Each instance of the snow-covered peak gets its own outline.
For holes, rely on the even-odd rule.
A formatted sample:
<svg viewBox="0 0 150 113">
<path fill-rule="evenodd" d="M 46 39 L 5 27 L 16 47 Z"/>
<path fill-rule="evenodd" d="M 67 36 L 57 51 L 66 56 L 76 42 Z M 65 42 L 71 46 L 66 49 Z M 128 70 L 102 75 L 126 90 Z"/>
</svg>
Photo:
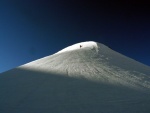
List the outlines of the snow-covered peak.
<svg viewBox="0 0 150 113">
<path fill-rule="evenodd" d="M 67 47 L 57 52 L 56 54 L 66 52 L 76 50 L 85 48 L 84 49 L 86 48 L 93 49 L 93 48 L 98 49 L 98 46 L 96 42 L 92 41 L 88 41 L 86 42 L 81 42 Z"/>
<path fill-rule="evenodd" d="M 91 42 L 84 42 L 73 45 L 66 48 L 58 52 L 61 54 L 56 54 L 45 57 L 13 69 L 7 72 L 0 74 L 0 113 L 26 113 L 30 112 L 35 113 L 41 112 L 42 113 L 52 112 L 53 113 L 94 113 L 123 113 L 121 112 L 134 113 L 150 113 L 150 68 L 136 61 L 118 53 L 103 44 L 90 41 Z M 130 105 L 133 103 L 135 105 Z"/>
</svg>

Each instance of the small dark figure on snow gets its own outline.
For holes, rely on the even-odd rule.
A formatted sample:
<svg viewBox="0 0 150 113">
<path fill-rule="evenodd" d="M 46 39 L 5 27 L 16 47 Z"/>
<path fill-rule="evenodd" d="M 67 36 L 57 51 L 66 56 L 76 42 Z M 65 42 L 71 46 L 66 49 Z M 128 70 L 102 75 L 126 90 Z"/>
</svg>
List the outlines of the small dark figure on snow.
<svg viewBox="0 0 150 113">
<path fill-rule="evenodd" d="M 82 46 L 83 45 L 80 45 L 80 49 Z"/>
</svg>

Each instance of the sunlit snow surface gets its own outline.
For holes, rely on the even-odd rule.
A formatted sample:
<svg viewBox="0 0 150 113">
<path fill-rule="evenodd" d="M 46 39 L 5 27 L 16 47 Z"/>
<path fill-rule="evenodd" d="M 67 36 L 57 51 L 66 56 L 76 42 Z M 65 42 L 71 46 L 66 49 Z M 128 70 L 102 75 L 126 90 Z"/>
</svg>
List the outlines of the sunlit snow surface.
<svg viewBox="0 0 150 113">
<path fill-rule="evenodd" d="M 66 52 L 77 50 L 83 48 L 81 49 L 85 48 L 94 49 L 94 47 L 97 51 L 98 50 L 98 46 L 96 42 L 90 41 L 86 42 L 83 42 L 75 44 L 64 49 L 56 53 L 56 54 Z"/>
<path fill-rule="evenodd" d="M 53 55 L 42 58 L 32 62 L 26 64 L 1 74 L 0 77 L 0 112 L 5 113 L 68 113 L 150 113 L 150 67 L 149 67 L 116 52 L 106 46 L 102 44 L 91 41 L 76 44 L 68 47 L 60 51 Z"/>
<path fill-rule="evenodd" d="M 87 42 L 84 42 L 75 44 L 64 49 L 51 56 L 46 57 L 32 62 L 24 65 L 18 68 L 21 68 L 37 70 L 38 70 L 46 72 L 52 72 L 60 74 L 63 74 L 64 76 L 81 78 L 80 77 L 90 80 L 99 81 L 107 83 L 125 85 L 134 88 L 150 88 L 150 68 L 133 60 L 126 57 L 112 50 L 106 46 L 102 44 L 91 41 Z M 80 45 L 82 46 L 80 49 Z"/>
</svg>

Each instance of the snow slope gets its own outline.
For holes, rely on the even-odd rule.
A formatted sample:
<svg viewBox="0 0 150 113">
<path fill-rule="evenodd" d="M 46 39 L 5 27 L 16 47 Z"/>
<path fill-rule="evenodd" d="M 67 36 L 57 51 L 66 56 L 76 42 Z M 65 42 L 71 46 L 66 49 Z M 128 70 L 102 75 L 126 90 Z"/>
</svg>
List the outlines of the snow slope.
<svg viewBox="0 0 150 113">
<path fill-rule="evenodd" d="M 150 67 L 147 66 L 127 57 L 116 52 L 104 45 L 93 41 L 89 41 L 76 44 L 68 47 L 60 51 L 53 55 L 42 58 L 18 67 L 4 73 L 0 74 L 0 113 L 45 113 L 49 112 L 56 113 L 138 113 L 146 113 L 150 112 Z"/>
</svg>

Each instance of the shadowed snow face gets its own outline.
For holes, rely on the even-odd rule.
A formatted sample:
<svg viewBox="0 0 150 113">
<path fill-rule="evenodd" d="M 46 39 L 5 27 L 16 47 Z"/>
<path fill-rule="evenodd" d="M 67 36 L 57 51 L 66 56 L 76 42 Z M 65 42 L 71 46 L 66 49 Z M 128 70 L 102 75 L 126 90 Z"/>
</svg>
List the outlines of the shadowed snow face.
<svg viewBox="0 0 150 113">
<path fill-rule="evenodd" d="M 53 73 L 48 73 L 44 72 L 25 69 L 16 69 L 3 73 L 0 77 L 0 113 L 150 113 L 150 98 L 149 94 L 146 94 L 120 85 L 120 86 L 113 85 L 93 82 L 83 79 L 78 79 L 70 77 L 63 76 L 59 74 Z"/>
</svg>

